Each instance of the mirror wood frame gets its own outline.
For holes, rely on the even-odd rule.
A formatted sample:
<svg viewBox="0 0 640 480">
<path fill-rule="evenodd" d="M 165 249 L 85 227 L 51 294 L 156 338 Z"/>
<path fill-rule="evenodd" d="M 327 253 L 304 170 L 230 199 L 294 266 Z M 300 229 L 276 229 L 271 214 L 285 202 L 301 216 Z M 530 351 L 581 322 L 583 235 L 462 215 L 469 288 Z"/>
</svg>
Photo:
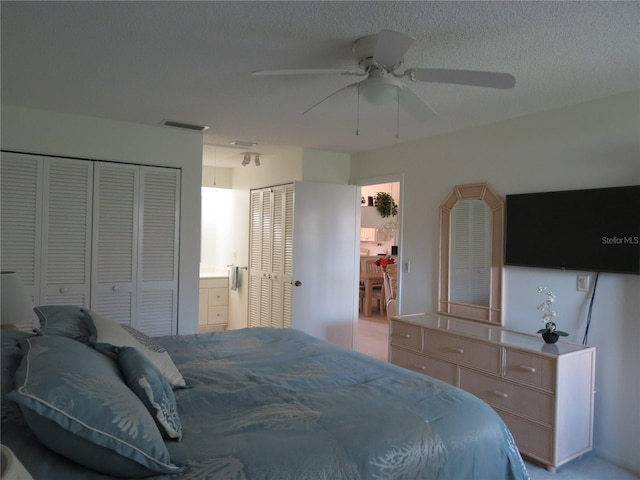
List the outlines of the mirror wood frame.
<svg viewBox="0 0 640 480">
<path fill-rule="evenodd" d="M 504 210 L 504 200 L 486 183 L 456 185 L 440 207 L 440 255 L 439 298 L 438 309 L 439 313 L 498 325 L 502 325 L 501 307 L 502 289 Z M 460 200 L 483 200 L 492 213 L 491 242 L 491 256 L 489 306 L 457 303 L 450 300 L 450 269 L 451 211 Z"/>
</svg>

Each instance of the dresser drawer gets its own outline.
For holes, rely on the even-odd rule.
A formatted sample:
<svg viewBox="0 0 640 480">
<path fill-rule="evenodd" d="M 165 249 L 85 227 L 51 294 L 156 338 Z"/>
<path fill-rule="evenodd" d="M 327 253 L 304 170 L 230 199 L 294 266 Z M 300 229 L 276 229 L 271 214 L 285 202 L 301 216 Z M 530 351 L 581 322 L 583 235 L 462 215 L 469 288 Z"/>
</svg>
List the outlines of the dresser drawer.
<svg viewBox="0 0 640 480">
<path fill-rule="evenodd" d="M 402 346 L 417 351 L 421 350 L 422 341 L 421 338 L 421 327 L 391 320 L 390 329 L 390 341 L 392 344 Z"/>
<path fill-rule="evenodd" d="M 456 363 L 470 366 L 497 374 L 501 374 L 501 348 L 498 346 L 444 333 L 429 330 L 425 330 L 424 347 L 425 352 L 442 359 Z"/>
<path fill-rule="evenodd" d="M 553 392 L 555 388 L 555 360 L 551 358 L 533 355 L 523 352 L 506 348 L 505 351 L 505 366 L 504 377 L 533 386 L 543 388 Z"/>
<path fill-rule="evenodd" d="M 553 424 L 554 396 L 546 393 L 534 390 L 493 377 L 462 368 L 460 372 L 460 387 L 479 397 L 493 406 L 506 409 L 517 414 L 550 426 Z"/>
<path fill-rule="evenodd" d="M 457 387 L 457 366 L 451 363 L 410 352 L 396 347 L 391 347 L 391 362 L 395 364 L 414 371 L 444 381 Z"/>
<path fill-rule="evenodd" d="M 511 432 L 522 455 L 529 455 L 545 462 L 553 463 L 554 434 L 552 429 L 530 422 L 505 412 L 498 410 L 499 414 Z"/>
<path fill-rule="evenodd" d="M 208 300 L 209 306 L 220 305 L 228 305 L 228 290 L 225 288 L 209 288 L 209 296 Z"/>
</svg>

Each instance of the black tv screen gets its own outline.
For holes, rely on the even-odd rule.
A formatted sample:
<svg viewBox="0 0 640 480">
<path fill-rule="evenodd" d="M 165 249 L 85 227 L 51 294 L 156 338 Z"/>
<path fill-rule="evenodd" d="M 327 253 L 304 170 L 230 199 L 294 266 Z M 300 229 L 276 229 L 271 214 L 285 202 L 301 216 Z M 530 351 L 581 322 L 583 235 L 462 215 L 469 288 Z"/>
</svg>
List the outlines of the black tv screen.
<svg viewBox="0 0 640 480">
<path fill-rule="evenodd" d="M 640 274 L 640 186 L 619 187 L 507 195 L 505 202 L 505 265 L 617 273 Z"/>
</svg>

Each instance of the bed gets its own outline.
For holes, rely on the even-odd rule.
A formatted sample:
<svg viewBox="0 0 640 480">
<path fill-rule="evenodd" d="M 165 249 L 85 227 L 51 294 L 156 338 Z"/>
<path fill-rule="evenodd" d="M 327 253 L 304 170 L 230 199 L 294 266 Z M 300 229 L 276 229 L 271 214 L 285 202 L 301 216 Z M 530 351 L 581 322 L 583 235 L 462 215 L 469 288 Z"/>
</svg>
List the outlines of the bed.
<svg viewBox="0 0 640 480">
<path fill-rule="evenodd" d="M 252 328 L 195 335 L 150 338 L 78 307 L 65 306 L 37 308 L 42 327 L 38 335 L 2 330 L 2 444 L 10 448 L 35 479 L 100 479 L 116 477 L 193 480 L 214 479 L 252 480 L 393 479 L 528 479 L 528 474 L 510 433 L 496 413 L 483 401 L 455 387 L 310 336 L 294 329 Z"/>
</svg>

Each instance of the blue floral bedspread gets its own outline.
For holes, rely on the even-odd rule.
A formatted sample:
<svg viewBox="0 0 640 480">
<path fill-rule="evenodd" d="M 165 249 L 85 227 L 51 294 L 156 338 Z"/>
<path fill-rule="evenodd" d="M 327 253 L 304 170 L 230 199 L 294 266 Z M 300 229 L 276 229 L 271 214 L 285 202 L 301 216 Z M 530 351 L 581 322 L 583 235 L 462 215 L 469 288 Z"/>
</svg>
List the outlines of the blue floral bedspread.
<svg viewBox="0 0 640 480">
<path fill-rule="evenodd" d="M 156 476 L 151 479 L 222 480 L 435 479 L 468 480 L 527 479 L 528 475 L 511 435 L 499 416 L 484 402 L 466 392 L 430 378 L 314 338 L 296 330 L 256 328 L 179 337 L 163 337 L 154 339 L 169 352 L 190 388 L 175 391 L 183 429 L 183 441 L 166 441 L 173 462 L 190 465 L 184 473 L 174 476 Z M 80 467 L 47 450 L 31 435 L 18 410 L 3 402 L 2 433 L 18 457 L 31 466 L 37 461 L 36 479 L 98 479 L 107 477 Z M 2 364 L 3 375 L 11 365 Z"/>
</svg>

